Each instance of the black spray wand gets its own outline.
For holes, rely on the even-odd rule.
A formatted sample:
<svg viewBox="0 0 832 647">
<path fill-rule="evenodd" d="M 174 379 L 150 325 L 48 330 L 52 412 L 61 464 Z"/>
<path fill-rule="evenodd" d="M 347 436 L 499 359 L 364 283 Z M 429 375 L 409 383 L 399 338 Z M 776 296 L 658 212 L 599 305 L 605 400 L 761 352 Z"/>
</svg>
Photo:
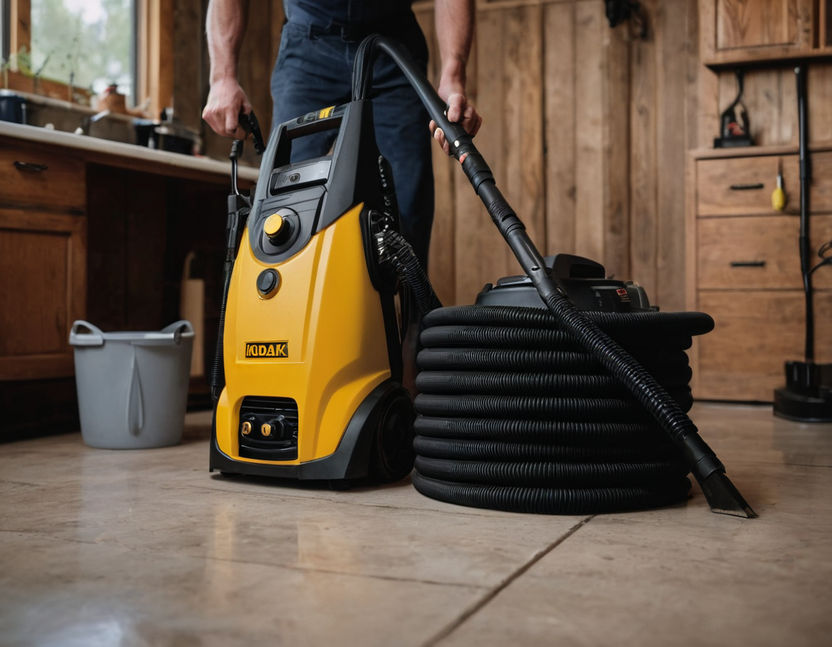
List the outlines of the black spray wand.
<svg viewBox="0 0 832 647">
<path fill-rule="evenodd" d="M 241 224 L 247 218 L 251 204 L 250 198 L 239 191 L 238 184 L 238 161 L 243 152 L 244 139 L 233 140 L 229 157 L 231 164 L 231 191 L 227 198 L 226 251 L 224 260 L 222 292 L 217 343 L 210 378 L 210 389 L 212 400 L 216 403 L 225 384 L 223 362 L 224 329 L 228 294 Z M 240 111 L 239 122 L 246 134 L 252 136 L 256 152 L 261 155 L 265 148 L 264 142 L 257 119 L 253 111 L 247 114 Z"/>
<path fill-rule="evenodd" d="M 462 168 L 495 224 L 536 288 L 542 300 L 566 332 L 592 353 L 607 370 L 626 386 L 683 453 L 713 512 L 750 518 L 757 516 L 725 474 L 725 468 L 711 449 L 699 435 L 695 425 L 650 373 L 620 346 L 575 307 L 550 275 L 544 260 L 527 234 L 524 226 L 497 187 L 492 172 L 462 126 L 447 119 L 444 103 L 420 71 L 416 69 L 406 52 L 397 43 L 380 36 L 371 36 L 363 41 L 357 53 L 353 71 L 353 100 L 365 99 L 369 96 L 374 55 L 379 50 L 386 52 L 403 72 L 419 96 L 430 116 L 443 131 L 453 156 L 461 163 Z"/>
</svg>

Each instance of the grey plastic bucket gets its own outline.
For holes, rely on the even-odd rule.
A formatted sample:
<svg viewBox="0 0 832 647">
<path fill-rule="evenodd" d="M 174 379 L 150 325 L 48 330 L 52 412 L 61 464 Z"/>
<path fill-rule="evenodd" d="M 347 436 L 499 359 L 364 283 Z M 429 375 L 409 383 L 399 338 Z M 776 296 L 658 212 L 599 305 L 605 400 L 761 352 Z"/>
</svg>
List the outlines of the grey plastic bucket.
<svg viewBox="0 0 832 647">
<path fill-rule="evenodd" d="M 180 442 L 183 429 L 189 383 L 190 364 L 194 333 L 191 323 L 184 320 L 176 322 L 157 332 L 103 332 L 91 323 L 81 320 L 73 322 L 68 342 L 73 347 L 81 429 L 84 442 L 92 447 L 116 449 L 146 448 L 173 445 Z"/>
</svg>

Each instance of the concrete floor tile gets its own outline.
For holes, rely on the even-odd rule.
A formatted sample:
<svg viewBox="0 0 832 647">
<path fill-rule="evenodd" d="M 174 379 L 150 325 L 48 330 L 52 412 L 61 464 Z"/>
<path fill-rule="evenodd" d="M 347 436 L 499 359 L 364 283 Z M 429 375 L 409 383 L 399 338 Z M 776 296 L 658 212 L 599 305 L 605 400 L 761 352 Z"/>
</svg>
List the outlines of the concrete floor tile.
<svg viewBox="0 0 832 647">
<path fill-rule="evenodd" d="M 729 476 L 761 517 L 750 521 L 711 513 L 697 486 L 689 502 L 661 510 L 583 518 L 523 515 L 449 505 L 419 495 L 407 481 L 380 488 L 361 487 L 342 493 L 319 485 L 224 477 L 207 473 L 210 413 L 190 414 L 182 445 L 162 449 L 115 451 L 87 448 L 76 434 L 5 444 L 0 457 L 0 639 L 2 645 L 223 645 L 240 643 L 310 645 L 606 645 L 615 644 L 672 645 L 825 645 L 832 626 L 832 496 L 832 425 L 799 425 L 771 417 L 771 407 L 696 404 L 692 414 L 704 437 L 726 464 Z"/>
<path fill-rule="evenodd" d="M 341 493 L 326 488 L 276 483 L 268 479 L 231 479 L 210 475 L 205 468 L 208 448 L 196 443 L 160 450 L 101 450 L 85 447 L 76 437 L 74 445 L 61 441 L 66 450 L 57 453 L 47 439 L 28 441 L 36 468 L 8 479 L 6 467 L 15 468 L 18 458 L 0 456 L 0 488 L 9 495 L 0 499 L 0 529 L 69 541 L 113 545 L 154 555 L 163 554 L 351 574 L 478 586 L 496 585 L 575 524 L 575 517 L 547 517 L 475 510 L 436 502 L 419 495 L 408 482 L 375 489 L 367 487 Z M 50 472 L 51 461 L 60 460 L 59 478 Z"/>
<path fill-rule="evenodd" d="M 117 645 L 233 645 L 242 644 L 289 645 L 420 645 L 440 623 L 451 621 L 459 605 L 476 598 L 481 592 L 474 588 L 399 581 L 241 563 L 218 559 L 201 559 L 165 554 L 155 555 L 118 546 L 86 544 L 13 533 L 0 533 L 1 554 L 18 556 L 6 562 L 0 574 L 0 625 L 3 645 L 52 645 L 90 647 Z"/>
<path fill-rule="evenodd" d="M 697 520 L 687 513 L 680 519 L 667 512 L 594 518 L 545 557 L 439 645 L 592 645 L 635 644 L 648 646 L 699 645 L 824 645 L 832 628 L 832 589 L 828 586 L 832 567 L 832 546 L 828 531 L 808 528 L 788 529 L 774 516 L 751 521 L 713 515 L 709 518 L 703 506 Z"/>
<path fill-rule="evenodd" d="M 709 441 L 726 462 L 732 479 L 760 516 L 750 520 L 710 513 L 698 486 L 688 504 L 659 510 L 594 517 L 438 644 L 444 645 L 590 645 L 635 644 L 648 646 L 699 645 L 826 645 L 832 628 L 832 497 L 832 469 L 822 466 L 824 459 L 791 465 L 789 456 L 804 459 L 811 444 L 822 458 L 830 447 L 822 425 L 815 428 L 769 420 L 770 410 L 700 406 L 695 411 L 697 424 L 714 414 L 718 433 L 729 434 Z M 749 451 L 756 461 L 744 456 L 739 448 Z"/>
<path fill-rule="evenodd" d="M 273 488 L 235 492 L 209 492 L 184 485 L 162 488 L 154 484 L 116 481 L 103 489 L 98 483 L 54 491 L 37 486 L 13 484 L 7 490 L 12 496 L 0 505 L 0 529 L 71 541 L 114 545 L 147 553 L 223 559 L 247 563 L 447 583 L 493 586 L 572 526 L 572 517 L 552 518 L 527 515 L 479 516 L 366 505 L 282 496 Z"/>
</svg>

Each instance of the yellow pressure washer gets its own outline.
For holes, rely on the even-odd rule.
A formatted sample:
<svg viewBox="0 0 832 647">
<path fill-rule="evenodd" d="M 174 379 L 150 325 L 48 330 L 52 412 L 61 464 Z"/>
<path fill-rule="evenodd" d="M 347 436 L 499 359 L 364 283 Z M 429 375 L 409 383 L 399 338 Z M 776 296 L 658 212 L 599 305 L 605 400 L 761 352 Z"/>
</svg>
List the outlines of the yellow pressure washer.
<svg viewBox="0 0 832 647">
<path fill-rule="evenodd" d="M 398 480 L 410 472 L 413 464 L 412 431 L 413 411 L 410 396 L 402 386 L 402 315 L 396 275 L 379 262 L 379 235 L 397 231 L 398 217 L 390 167 L 379 154 L 374 138 L 370 102 L 361 100 L 326 108 L 298 117 L 275 128 L 263 153 L 254 199 L 241 195 L 236 186 L 236 161 L 243 143 L 237 140 L 232 148 L 232 186 L 229 209 L 226 273 L 217 358 L 211 384 L 216 403 L 209 468 L 224 473 L 339 481 L 371 477 L 380 481 Z M 291 162 L 292 141 L 330 128 L 338 131 L 332 154 L 313 159 Z M 249 115 L 241 115 L 241 124 L 256 135 L 259 131 Z M 246 223 L 241 236 L 237 232 L 243 219 Z"/>
</svg>

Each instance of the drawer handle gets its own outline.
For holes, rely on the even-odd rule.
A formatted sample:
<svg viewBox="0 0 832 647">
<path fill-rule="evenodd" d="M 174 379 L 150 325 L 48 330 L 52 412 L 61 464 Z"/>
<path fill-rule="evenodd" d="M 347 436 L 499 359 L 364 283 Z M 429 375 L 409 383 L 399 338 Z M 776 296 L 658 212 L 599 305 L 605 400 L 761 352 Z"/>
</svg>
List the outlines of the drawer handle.
<svg viewBox="0 0 832 647">
<path fill-rule="evenodd" d="M 761 260 L 756 260 L 754 261 L 734 261 L 730 262 L 730 267 L 765 267 L 767 261 Z"/>
<path fill-rule="evenodd" d="M 735 191 L 756 190 L 760 190 L 764 188 L 764 183 L 749 183 L 747 184 L 734 184 L 730 185 L 730 189 Z"/>
<path fill-rule="evenodd" d="M 39 173 L 47 170 L 48 166 L 45 164 L 18 161 L 14 161 L 14 165 L 18 170 L 28 172 L 35 173 Z"/>
</svg>

